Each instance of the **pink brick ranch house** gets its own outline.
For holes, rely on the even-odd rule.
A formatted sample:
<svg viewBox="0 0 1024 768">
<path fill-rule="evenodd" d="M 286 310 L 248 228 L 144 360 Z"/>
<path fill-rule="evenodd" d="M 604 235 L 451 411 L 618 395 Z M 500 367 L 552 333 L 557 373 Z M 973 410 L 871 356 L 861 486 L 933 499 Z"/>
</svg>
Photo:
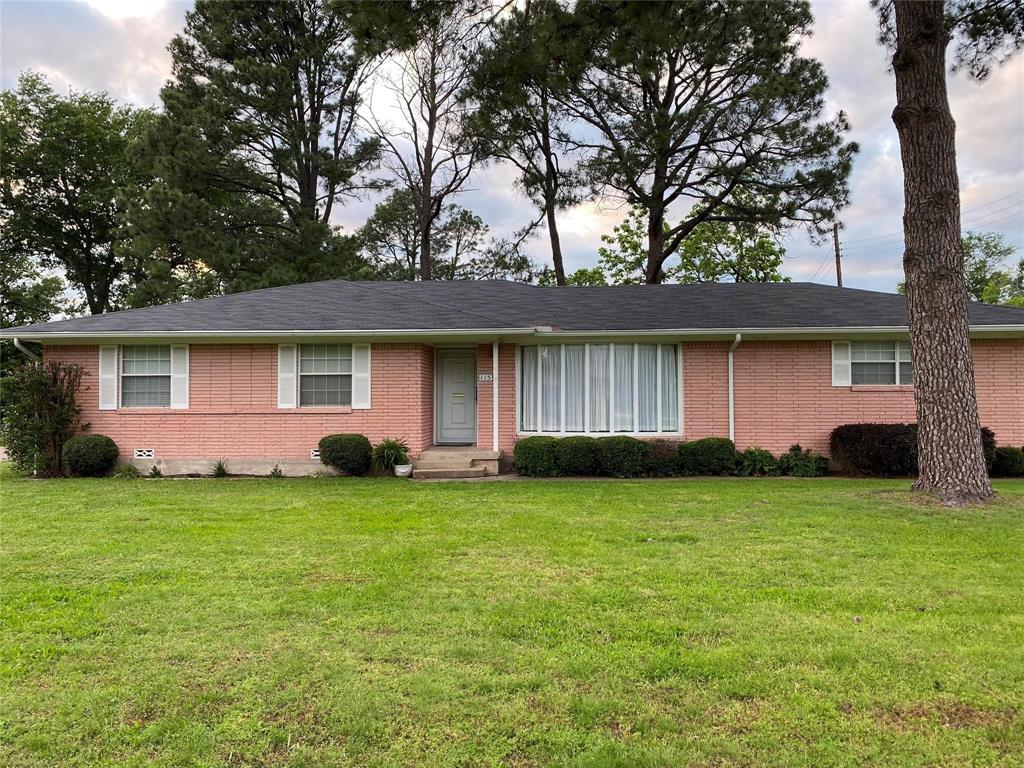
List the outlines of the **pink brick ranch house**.
<svg viewBox="0 0 1024 768">
<path fill-rule="evenodd" d="M 81 400 L 92 431 L 114 437 L 125 460 L 170 471 L 207 470 L 212 460 L 226 459 L 234 472 L 266 472 L 276 464 L 293 475 L 320 469 L 315 450 L 321 436 L 355 431 L 371 438 L 403 437 L 425 467 L 430 457 L 447 467 L 437 446 L 462 446 L 461 458 L 478 473 L 497 471 L 499 454 L 507 462 L 516 439 L 532 434 L 626 434 L 689 440 L 707 436 L 731 436 L 740 448 L 756 444 L 780 453 L 796 442 L 824 453 L 830 431 L 840 423 L 915 421 L 905 299 L 896 295 L 807 284 L 720 284 L 549 288 L 506 282 L 359 283 L 331 280 L 5 330 L 2 335 L 42 344 L 45 358 L 78 363 L 90 372 Z M 994 429 L 1001 444 L 1024 445 L 1024 309 L 971 305 L 971 331 L 982 423 Z"/>
</svg>

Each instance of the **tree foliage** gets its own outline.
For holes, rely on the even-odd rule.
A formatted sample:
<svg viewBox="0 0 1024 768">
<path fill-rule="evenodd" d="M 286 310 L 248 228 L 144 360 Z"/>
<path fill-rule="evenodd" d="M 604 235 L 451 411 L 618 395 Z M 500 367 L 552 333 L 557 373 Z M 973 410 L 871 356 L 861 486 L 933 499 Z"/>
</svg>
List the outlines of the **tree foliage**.
<svg viewBox="0 0 1024 768">
<path fill-rule="evenodd" d="M 536 0 L 523 9 L 515 9 L 504 19 L 498 22 L 490 44 L 482 48 L 476 60 L 469 89 L 476 106 L 470 123 L 472 132 L 484 143 L 487 154 L 510 162 L 518 171 L 518 185 L 539 211 L 539 219 L 546 221 L 556 284 L 566 284 L 557 219 L 558 212 L 581 201 L 582 176 L 575 166 L 566 112 L 555 95 L 566 88 L 562 70 L 551 62 L 565 57 L 572 47 L 560 32 L 565 13 L 555 0 Z"/>
<path fill-rule="evenodd" d="M 49 361 L 38 364 L 26 364 L 2 379 L 4 416 L 0 429 L 0 441 L 6 447 L 9 458 L 17 469 L 28 472 L 35 471 L 44 476 L 60 476 L 64 474 L 62 452 L 64 445 L 81 427 L 81 409 L 76 399 L 84 373 L 78 366 Z"/>
<path fill-rule="evenodd" d="M 131 152 L 145 126 L 153 119 L 151 113 L 117 105 L 107 94 L 70 91 L 60 96 L 39 73 L 26 72 L 20 76 L 16 89 L 0 93 L 0 130 L 3 136 L 3 162 L 0 171 L 0 219 L 4 228 L 0 248 L 6 271 L 13 265 L 23 265 L 26 277 L 43 269 L 62 271 L 68 284 L 83 294 L 87 308 L 93 315 L 122 307 L 133 285 L 133 264 L 126 251 L 120 229 L 125 190 L 144 181 L 145 176 L 131 160 Z M 54 295 L 55 282 L 36 282 L 43 308 Z"/>
<path fill-rule="evenodd" d="M 177 278 L 199 280 L 190 292 L 229 291 L 333 277 L 359 275 L 361 268 L 352 241 L 340 236 L 330 219 L 337 204 L 380 185 L 369 176 L 380 158 L 378 140 L 363 134 L 356 114 L 373 60 L 347 23 L 348 17 L 315 0 L 278 0 L 262 3 L 201 1 L 187 14 L 185 30 L 172 41 L 173 79 L 161 92 L 165 113 L 151 132 L 143 159 L 158 180 L 141 194 L 132 216 L 135 250 L 156 263 L 147 266 L 158 295 L 162 281 L 173 287 Z"/>
<path fill-rule="evenodd" d="M 775 228 L 800 223 L 820 232 L 848 200 L 847 178 L 856 146 L 843 140 L 849 126 L 842 112 L 830 120 L 822 119 L 827 79 L 819 62 L 798 55 L 800 42 L 810 31 L 811 15 L 806 2 L 759 3 L 722 1 L 659 3 L 581 1 L 562 29 L 564 38 L 575 40 L 578 53 L 565 59 L 567 91 L 561 101 L 571 118 L 587 127 L 576 144 L 589 155 L 584 166 L 595 189 L 647 210 L 648 224 L 644 280 L 655 283 L 666 274 L 664 264 L 698 225 L 706 222 L 749 223 Z M 690 211 L 666 228 L 670 208 L 691 207 Z"/>
<path fill-rule="evenodd" d="M 68 309 L 68 302 L 64 294 L 65 284 L 60 277 L 46 272 L 35 259 L 20 251 L 9 252 L 7 237 L 0 237 L 0 329 L 45 322 Z M 10 340 L 2 339 L 0 343 L 0 375 L 6 374 L 28 361 L 27 357 L 17 350 Z"/>
<path fill-rule="evenodd" d="M 658 280 L 685 283 L 712 282 L 789 282 L 780 272 L 785 250 L 768 232 L 749 223 L 705 222 L 695 228 L 677 253 L 678 261 L 668 266 Z M 598 250 L 600 271 L 613 284 L 635 284 L 645 282 L 647 221 L 646 210 L 634 207 L 622 223 L 613 228 L 613 234 L 601 236 L 603 244 Z M 666 221 L 664 229 L 670 228 Z"/>
</svg>

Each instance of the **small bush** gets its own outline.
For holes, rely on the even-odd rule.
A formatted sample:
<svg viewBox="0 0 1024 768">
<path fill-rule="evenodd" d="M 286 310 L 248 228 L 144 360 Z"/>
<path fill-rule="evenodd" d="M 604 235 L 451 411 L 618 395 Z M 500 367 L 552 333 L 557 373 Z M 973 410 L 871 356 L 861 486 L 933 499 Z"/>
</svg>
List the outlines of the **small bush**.
<svg viewBox="0 0 1024 768">
<path fill-rule="evenodd" d="M 780 474 L 779 462 L 772 453 L 757 446 L 753 446 L 745 450 L 738 455 L 738 473 L 743 476 L 776 476 Z"/>
<path fill-rule="evenodd" d="M 732 441 L 726 438 L 710 437 L 682 444 L 679 449 L 680 463 L 683 474 L 688 475 L 727 475 L 734 474 L 736 470 L 737 454 L 735 447 Z"/>
<path fill-rule="evenodd" d="M 111 475 L 116 478 L 127 479 L 135 479 L 141 477 L 141 473 L 135 465 L 126 463 L 116 465 Z"/>
<path fill-rule="evenodd" d="M 549 476 L 554 476 L 558 474 L 558 467 L 555 457 L 555 447 L 556 439 L 549 436 L 532 436 L 518 441 L 515 445 L 513 453 L 516 471 L 521 475 L 542 477 Z"/>
<path fill-rule="evenodd" d="M 163 476 L 162 472 L 157 465 L 153 465 L 150 470 L 148 474 L 149 478 L 158 478 Z"/>
<path fill-rule="evenodd" d="M 598 469 L 602 475 L 623 478 L 642 476 L 646 468 L 647 446 L 642 440 L 623 435 L 599 438 L 596 442 L 597 448 Z"/>
<path fill-rule="evenodd" d="M 596 438 L 585 436 L 573 436 L 556 440 L 553 447 L 556 470 L 559 475 L 568 476 L 582 476 L 595 475 L 598 471 L 597 442 Z"/>
<path fill-rule="evenodd" d="M 373 465 L 380 473 L 393 474 L 395 466 L 409 464 L 409 451 L 407 443 L 400 439 L 383 439 L 373 449 Z"/>
<path fill-rule="evenodd" d="M 1012 447 L 997 447 L 994 453 L 994 460 L 991 471 L 992 477 L 1024 477 L 1024 449 Z"/>
<path fill-rule="evenodd" d="M 104 435 L 90 434 L 72 437 L 64 444 L 62 452 L 62 461 L 68 473 L 76 477 L 96 477 L 104 475 L 115 465 L 118 455 L 117 444 L 110 438 Z"/>
<path fill-rule="evenodd" d="M 870 476 L 912 476 L 917 474 L 917 424 L 896 424 L 864 423 L 843 425 L 834 429 L 830 435 L 829 448 L 832 459 L 848 474 Z"/>
<path fill-rule="evenodd" d="M 227 465 L 224 460 L 218 460 L 211 468 L 211 475 L 215 478 L 225 478 L 231 476 Z"/>
<path fill-rule="evenodd" d="M 681 443 L 677 441 L 665 440 L 649 440 L 647 444 L 647 450 L 645 474 L 654 477 L 666 477 L 677 476 L 681 474 L 680 456 L 679 451 Z"/>
<path fill-rule="evenodd" d="M 829 449 L 832 458 L 846 474 L 885 477 L 914 476 L 918 475 L 917 424 L 856 423 L 839 426 L 830 434 Z M 991 429 L 984 426 L 981 430 L 983 450 L 987 468 L 991 471 L 995 457 L 996 443 L 995 436 Z"/>
<path fill-rule="evenodd" d="M 336 434 L 326 436 L 320 440 L 318 444 L 321 462 L 326 465 L 346 474 L 359 476 L 364 475 L 370 470 L 372 461 L 372 450 L 370 442 L 365 436 L 358 434 Z"/>
<path fill-rule="evenodd" d="M 808 449 L 804 449 L 798 444 L 794 444 L 788 451 L 780 456 L 778 460 L 779 469 L 783 475 L 798 477 L 821 477 L 830 475 L 828 459 L 823 456 Z"/>
<path fill-rule="evenodd" d="M 269 473 L 269 477 L 274 478 L 283 478 L 283 473 L 278 464 L 275 464 Z"/>
</svg>

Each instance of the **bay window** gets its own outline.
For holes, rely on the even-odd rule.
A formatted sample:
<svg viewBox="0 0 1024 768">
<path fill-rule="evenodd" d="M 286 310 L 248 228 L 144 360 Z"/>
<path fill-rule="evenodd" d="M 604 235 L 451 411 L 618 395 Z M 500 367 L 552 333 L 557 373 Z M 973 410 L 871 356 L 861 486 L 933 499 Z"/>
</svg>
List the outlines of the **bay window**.
<svg viewBox="0 0 1024 768">
<path fill-rule="evenodd" d="M 678 346 L 673 344 L 608 344 L 556 344 L 521 346 L 519 355 L 519 431 L 526 433 L 679 433 L 680 383 Z"/>
</svg>

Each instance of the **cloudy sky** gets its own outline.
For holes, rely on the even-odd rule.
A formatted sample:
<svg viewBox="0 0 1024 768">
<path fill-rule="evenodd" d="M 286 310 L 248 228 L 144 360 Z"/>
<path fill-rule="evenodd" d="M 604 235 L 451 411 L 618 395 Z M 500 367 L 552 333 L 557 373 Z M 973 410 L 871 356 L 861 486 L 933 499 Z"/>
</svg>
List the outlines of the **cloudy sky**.
<svg viewBox="0 0 1024 768">
<path fill-rule="evenodd" d="M 886 69 L 886 53 L 876 42 L 876 22 L 866 0 L 814 0 L 815 31 L 804 50 L 822 61 L 830 78 L 829 109 L 846 111 L 853 125 L 852 138 L 861 145 L 852 180 L 852 205 L 843 212 L 844 283 L 863 288 L 892 291 L 901 277 L 901 244 L 902 180 L 897 136 L 889 117 L 895 102 L 893 81 Z M 167 0 L 0 0 L 0 87 L 12 88 L 20 72 L 29 68 L 46 74 L 57 88 L 105 90 L 118 99 L 140 105 L 158 105 L 160 88 L 171 72 L 167 44 L 182 27 L 189 4 Z M 957 75 L 950 79 L 950 97 L 958 128 L 958 147 L 964 229 L 1002 232 L 1017 248 L 1024 248 L 1024 54 L 994 72 L 989 80 L 979 85 Z M 514 174 L 507 168 L 492 165 L 478 173 L 460 203 L 480 214 L 495 232 L 510 232 L 532 217 L 530 205 L 513 193 Z M 563 245 L 570 270 L 595 263 L 600 237 L 624 217 L 623 210 L 589 203 L 561 215 Z M 788 257 L 783 270 L 794 279 L 830 283 L 835 280 L 831 244 L 814 246 L 805 235 L 794 233 L 787 240 Z M 373 208 L 373 200 L 342 210 L 337 223 L 350 228 L 358 226 Z M 535 258 L 545 261 L 546 242 L 542 236 L 532 245 Z"/>
</svg>

